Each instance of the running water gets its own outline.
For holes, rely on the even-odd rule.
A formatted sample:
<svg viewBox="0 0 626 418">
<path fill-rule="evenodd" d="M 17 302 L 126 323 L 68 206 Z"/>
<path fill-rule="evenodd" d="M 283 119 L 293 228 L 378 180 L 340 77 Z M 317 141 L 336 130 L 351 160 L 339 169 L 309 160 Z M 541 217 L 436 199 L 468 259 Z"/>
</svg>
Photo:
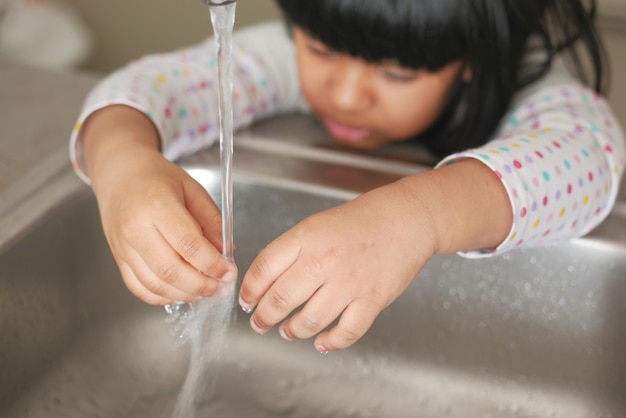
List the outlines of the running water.
<svg viewBox="0 0 626 418">
<path fill-rule="evenodd" d="M 220 294 L 190 306 L 179 304 L 169 305 L 165 308 L 169 316 L 168 322 L 174 323 L 174 330 L 184 343 L 187 339 L 191 344 L 190 361 L 188 373 L 174 408 L 172 418 L 195 418 L 198 410 L 204 402 L 209 402 L 213 395 L 221 352 L 225 344 L 225 334 L 232 320 L 235 302 L 235 281 L 233 280 Z M 219 87 L 218 91 L 220 138 L 221 176 L 221 199 L 223 239 L 223 256 L 233 262 L 233 208 L 232 175 L 233 133 L 232 86 L 232 35 L 235 17 L 236 0 L 202 0 L 208 5 L 217 48 L 218 60 L 218 75 Z"/>
<path fill-rule="evenodd" d="M 218 55 L 218 74 L 219 88 L 218 92 L 219 106 L 220 146 L 221 168 L 222 181 L 221 185 L 222 197 L 223 255 L 229 260 L 233 261 L 233 204 L 232 181 L 233 133 L 233 106 L 232 101 L 233 93 L 232 70 L 232 35 L 235 17 L 236 0 L 208 0 L 212 25 L 213 25 Z"/>
</svg>

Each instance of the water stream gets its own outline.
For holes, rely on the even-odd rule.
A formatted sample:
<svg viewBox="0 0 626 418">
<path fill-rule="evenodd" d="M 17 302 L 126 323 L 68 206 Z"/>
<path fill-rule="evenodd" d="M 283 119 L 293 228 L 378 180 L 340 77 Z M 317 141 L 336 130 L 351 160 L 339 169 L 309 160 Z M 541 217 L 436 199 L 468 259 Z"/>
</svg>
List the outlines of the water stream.
<svg viewBox="0 0 626 418">
<path fill-rule="evenodd" d="M 195 418 L 204 403 L 210 402 L 213 397 L 220 357 L 225 344 L 225 334 L 232 320 L 235 302 L 235 281 L 233 281 L 220 294 L 197 303 L 190 307 L 179 304 L 166 307 L 168 313 L 179 325 L 178 333 L 181 338 L 189 341 L 191 353 L 187 376 L 173 410 L 172 418 Z M 218 90 L 221 170 L 221 195 L 223 254 L 226 259 L 233 261 L 233 206 L 232 173 L 233 140 L 232 69 L 232 35 L 235 17 L 236 4 L 235 0 L 203 0 L 209 8 L 216 43 L 218 59 Z"/>
</svg>

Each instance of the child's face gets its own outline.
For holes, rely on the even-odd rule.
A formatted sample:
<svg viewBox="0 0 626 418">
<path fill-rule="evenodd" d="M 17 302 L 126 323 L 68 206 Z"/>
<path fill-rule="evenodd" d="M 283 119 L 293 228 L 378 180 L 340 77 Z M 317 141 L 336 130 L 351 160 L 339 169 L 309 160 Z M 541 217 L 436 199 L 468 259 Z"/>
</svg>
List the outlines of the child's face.
<svg viewBox="0 0 626 418">
<path fill-rule="evenodd" d="M 459 61 L 434 72 L 406 69 L 393 63 L 383 64 L 372 64 L 345 54 L 334 52 L 295 26 L 293 33 L 296 52 L 301 89 L 312 110 L 323 123 L 330 134 L 339 142 L 359 148 L 375 148 L 391 142 L 407 140 L 425 131 L 438 119 L 445 107 L 462 67 Z"/>
</svg>

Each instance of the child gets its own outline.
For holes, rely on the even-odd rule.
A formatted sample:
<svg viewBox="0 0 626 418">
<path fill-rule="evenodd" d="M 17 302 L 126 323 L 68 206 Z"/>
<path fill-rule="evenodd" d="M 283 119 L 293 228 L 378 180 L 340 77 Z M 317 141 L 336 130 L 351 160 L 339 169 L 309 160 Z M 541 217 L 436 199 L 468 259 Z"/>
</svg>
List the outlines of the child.
<svg viewBox="0 0 626 418">
<path fill-rule="evenodd" d="M 607 216 L 615 200 L 625 161 L 622 131 L 599 93 L 602 86 L 602 56 L 591 18 L 582 0 L 277 0 L 289 25 L 267 24 L 243 30 L 235 37 L 235 122 L 238 127 L 285 112 L 308 111 L 315 115 L 337 141 L 356 148 L 374 148 L 398 141 L 412 141 L 445 158 L 434 169 L 409 176 L 304 220 L 263 249 L 244 276 L 240 292 L 240 306 L 253 313 L 250 322 L 254 330 L 262 334 L 282 321 L 278 331 L 288 341 L 316 336 L 314 345 L 321 353 L 348 347 L 365 333 L 379 313 L 402 293 L 434 254 L 459 252 L 468 257 L 488 256 L 517 248 L 563 242 L 588 232 Z M 108 77 L 90 94 L 74 133 L 70 150 L 79 176 L 91 183 L 99 204 L 104 230 L 127 287 L 142 300 L 154 304 L 196 300 L 214 294 L 221 283 L 235 279 L 236 269 L 221 257 L 220 214 L 207 193 L 180 168 L 169 161 L 211 145 L 217 137 L 216 64 L 213 41 L 170 54 L 145 57 Z M 594 77 L 590 79 L 579 64 L 576 78 L 558 66 L 558 58 L 579 39 L 588 50 Z M 581 83 L 590 80 L 595 91 Z"/>
</svg>

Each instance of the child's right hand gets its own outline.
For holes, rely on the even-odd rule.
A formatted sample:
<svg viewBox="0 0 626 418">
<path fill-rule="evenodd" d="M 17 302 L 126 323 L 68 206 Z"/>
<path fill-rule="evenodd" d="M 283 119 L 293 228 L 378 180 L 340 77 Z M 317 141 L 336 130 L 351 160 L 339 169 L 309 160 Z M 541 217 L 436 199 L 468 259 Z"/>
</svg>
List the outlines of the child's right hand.
<svg viewBox="0 0 626 418">
<path fill-rule="evenodd" d="M 221 214 L 206 190 L 178 166 L 166 160 L 159 152 L 154 137 L 156 133 L 153 126 L 144 116 L 129 108 L 117 107 L 102 110 L 92 116 L 84 128 L 84 140 L 85 158 L 94 191 L 97 197 L 104 232 L 125 283 L 131 292 L 149 304 L 164 304 L 180 301 L 192 302 L 212 295 L 220 289 L 220 284 L 236 279 L 236 268 L 221 255 Z"/>
</svg>

